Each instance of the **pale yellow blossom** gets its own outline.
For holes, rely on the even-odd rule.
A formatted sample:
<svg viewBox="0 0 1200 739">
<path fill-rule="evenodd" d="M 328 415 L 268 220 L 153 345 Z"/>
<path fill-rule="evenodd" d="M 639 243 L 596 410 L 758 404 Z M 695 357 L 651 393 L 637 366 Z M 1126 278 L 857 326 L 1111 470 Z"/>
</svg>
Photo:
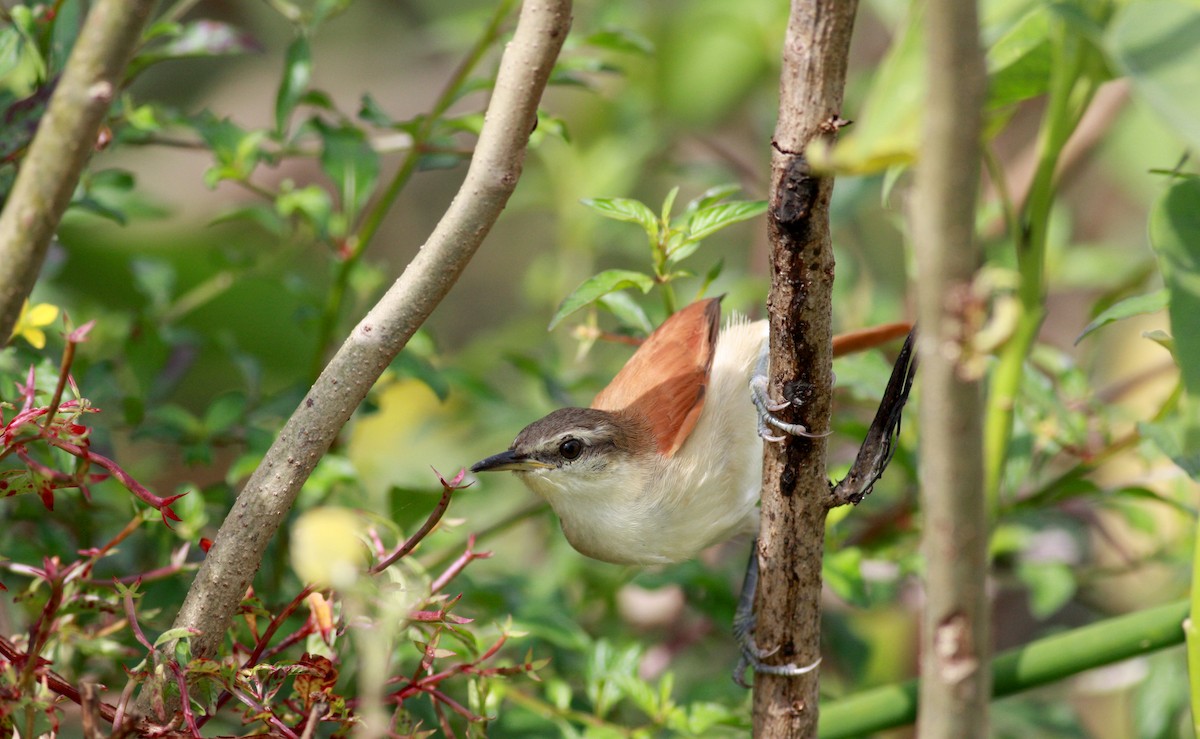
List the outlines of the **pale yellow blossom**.
<svg viewBox="0 0 1200 739">
<path fill-rule="evenodd" d="M 46 343 L 46 334 L 42 329 L 55 321 L 59 312 L 59 307 L 46 303 L 41 303 L 31 307 L 27 299 L 23 306 L 12 333 L 12 338 L 20 337 L 37 349 L 43 349 Z"/>
</svg>

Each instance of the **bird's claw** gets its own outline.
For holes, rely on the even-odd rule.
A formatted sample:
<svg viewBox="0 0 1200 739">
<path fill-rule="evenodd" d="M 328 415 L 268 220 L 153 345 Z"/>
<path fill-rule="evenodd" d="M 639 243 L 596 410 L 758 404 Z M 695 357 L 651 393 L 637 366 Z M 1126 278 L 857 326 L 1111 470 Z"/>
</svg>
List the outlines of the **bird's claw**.
<svg viewBox="0 0 1200 739">
<path fill-rule="evenodd" d="M 763 664 L 762 660 L 775 654 L 780 650 L 779 646 L 769 649 L 759 648 L 750 635 L 746 634 L 739 638 L 741 653 L 733 674 L 734 682 L 744 688 L 750 688 L 751 684 L 745 680 L 745 672 L 748 667 L 752 667 L 756 674 L 766 674 L 791 677 L 806 674 L 818 668 L 821 662 L 820 658 L 808 665 L 797 665 L 790 663 L 782 665 Z"/>
<path fill-rule="evenodd" d="M 774 413 L 794 405 L 789 401 L 772 399 L 767 391 L 768 379 L 765 374 L 755 374 L 750 381 L 750 388 L 752 400 L 758 411 L 758 433 L 764 440 L 772 442 L 782 442 L 787 436 L 772 433 L 772 427 L 791 435 L 809 438 L 822 438 L 830 435 L 832 430 L 818 433 L 809 431 L 804 425 L 790 423 L 782 420 Z"/>
</svg>

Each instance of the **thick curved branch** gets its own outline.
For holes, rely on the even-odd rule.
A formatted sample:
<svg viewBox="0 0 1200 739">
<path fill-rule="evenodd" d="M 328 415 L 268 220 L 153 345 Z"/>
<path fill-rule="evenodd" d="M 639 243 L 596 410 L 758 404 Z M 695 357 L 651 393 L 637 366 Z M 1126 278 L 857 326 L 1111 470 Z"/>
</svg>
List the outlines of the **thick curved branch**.
<svg viewBox="0 0 1200 739">
<path fill-rule="evenodd" d="M 854 0 L 793 0 L 783 53 L 779 117 L 775 131 L 768 226 L 771 245 L 772 284 L 768 302 L 770 321 L 770 393 L 793 401 L 795 417 L 786 419 L 818 431 L 830 428 L 832 376 L 831 313 L 834 263 L 829 226 L 829 205 L 834 181 L 811 172 L 803 151 L 817 138 L 832 138 L 839 125 L 850 38 L 857 4 Z M 758 556 L 761 570 L 757 602 L 757 645 L 779 651 L 764 661 L 808 665 L 819 659 L 821 567 L 829 486 L 825 469 L 826 441 L 822 438 L 790 437 L 780 444 L 768 444 L 764 456 L 764 483 Z M 818 683 L 816 670 L 796 677 L 756 674 L 754 688 L 754 734 L 763 737 L 816 736 Z"/>
<path fill-rule="evenodd" d="M 529 135 L 534 128 L 538 103 L 570 24 L 570 0 L 528 0 L 523 6 L 515 35 L 505 50 L 482 132 L 463 184 L 430 237 L 400 277 L 347 338 L 283 428 L 226 517 L 176 619 L 175 626 L 196 629 L 201 633 L 190 642 L 194 656 L 212 657 L 220 644 L 236 609 L 259 566 L 263 554 L 303 484 L 373 384 L 450 289 L 499 216 L 519 180 Z"/>
<path fill-rule="evenodd" d="M 99 0 L 88 15 L 16 179 L 0 219 L 0 341 L 1 346 L 8 340 L 23 303 L 31 292 L 53 236 L 97 140 L 98 131 L 121 84 L 127 66 L 156 0 Z"/>
<path fill-rule="evenodd" d="M 915 177 L 913 236 L 917 270 L 918 324 L 917 348 L 923 375 L 919 411 L 921 435 L 920 475 L 923 522 L 922 547 L 926 565 L 925 604 L 922 616 L 920 713 L 917 734 L 923 737 L 986 737 L 990 689 L 988 608 L 985 592 L 989 528 L 984 476 L 981 386 L 960 362 L 966 344 L 971 341 L 969 316 L 976 311 L 973 281 L 982 257 L 974 237 L 976 195 L 978 190 L 982 116 L 986 81 L 974 0 L 932 0 L 924 13 L 927 25 L 929 92 L 925 108 L 924 135 Z"/>
</svg>

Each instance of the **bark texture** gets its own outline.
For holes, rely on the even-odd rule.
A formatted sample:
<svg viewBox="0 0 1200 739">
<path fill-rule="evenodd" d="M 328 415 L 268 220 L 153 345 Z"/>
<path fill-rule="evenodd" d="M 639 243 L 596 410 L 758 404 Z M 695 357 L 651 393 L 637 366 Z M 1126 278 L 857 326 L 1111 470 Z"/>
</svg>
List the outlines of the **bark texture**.
<svg viewBox="0 0 1200 739">
<path fill-rule="evenodd" d="M 793 0 L 783 52 L 779 115 L 774 139 L 768 215 L 772 284 L 768 300 L 770 327 L 771 395 L 793 401 L 794 408 L 780 412 L 786 420 L 802 423 L 814 433 L 829 429 L 832 385 L 831 306 L 834 265 L 829 226 L 832 178 L 813 175 L 803 152 L 816 137 L 834 137 L 839 126 L 849 44 L 857 2 L 833 0 Z M 765 662 L 808 665 L 819 659 L 821 572 L 825 519 L 830 493 L 825 465 L 826 443 L 822 438 L 790 437 L 779 444 L 767 444 L 764 455 L 764 484 L 758 554 L 761 573 L 756 599 L 758 646 L 779 651 Z M 818 707 L 818 670 L 796 677 L 755 674 L 753 717 L 756 737 L 807 737 L 816 735 Z"/>
<path fill-rule="evenodd" d="M 923 523 L 922 549 L 926 563 L 925 604 L 921 627 L 922 645 L 918 735 L 929 739 L 987 737 L 987 710 L 990 693 L 988 608 L 985 593 L 989 528 L 985 492 L 982 438 L 982 394 L 979 379 L 966 373 L 961 363 L 962 349 L 971 339 L 968 317 L 978 308 L 972 284 L 982 256 L 974 241 L 975 205 L 979 176 L 981 125 L 986 77 L 978 37 L 978 22 L 974 0 L 931 0 L 925 11 L 929 83 L 923 143 L 916 172 L 913 221 L 918 286 L 918 352 L 923 374 L 919 411 L 921 434 L 920 476 Z"/>
<path fill-rule="evenodd" d="M 502 211 L 519 178 L 529 135 L 535 127 L 537 105 L 570 25 L 570 0 L 528 0 L 523 6 L 515 35 L 505 50 L 482 132 L 463 184 L 439 224 L 405 271 L 344 342 L 279 434 L 226 517 L 176 619 L 174 625 L 199 631 L 191 643 L 194 656 L 213 657 L 272 537 L 278 529 L 302 485 L 376 380 L 450 289 Z"/>
<path fill-rule="evenodd" d="M 125 70 L 139 40 L 156 0 L 99 0 L 90 11 L 18 173 L 0 219 L 0 341 L 0 347 L 7 342 L 23 304 L 31 292 L 52 239 L 86 163 L 96 145 L 99 130 L 122 83 Z"/>
</svg>

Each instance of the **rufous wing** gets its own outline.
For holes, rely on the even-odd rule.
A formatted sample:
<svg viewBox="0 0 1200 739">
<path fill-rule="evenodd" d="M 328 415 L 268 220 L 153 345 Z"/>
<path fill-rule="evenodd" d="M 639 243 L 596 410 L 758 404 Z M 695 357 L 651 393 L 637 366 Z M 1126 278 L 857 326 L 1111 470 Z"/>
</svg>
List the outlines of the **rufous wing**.
<svg viewBox="0 0 1200 739">
<path fill-rule="evenodd" d="M 635 415 L 649 426 L 660 454 L 671 456 L 680 448 L 695 426 L 702 412 L 718 334 L 720 315 L 720 298 L 711 298 L 688 305 L 664 321 L 641 345 L 609 385 L 596 396 L 591 408 Z"/>
</svg>

